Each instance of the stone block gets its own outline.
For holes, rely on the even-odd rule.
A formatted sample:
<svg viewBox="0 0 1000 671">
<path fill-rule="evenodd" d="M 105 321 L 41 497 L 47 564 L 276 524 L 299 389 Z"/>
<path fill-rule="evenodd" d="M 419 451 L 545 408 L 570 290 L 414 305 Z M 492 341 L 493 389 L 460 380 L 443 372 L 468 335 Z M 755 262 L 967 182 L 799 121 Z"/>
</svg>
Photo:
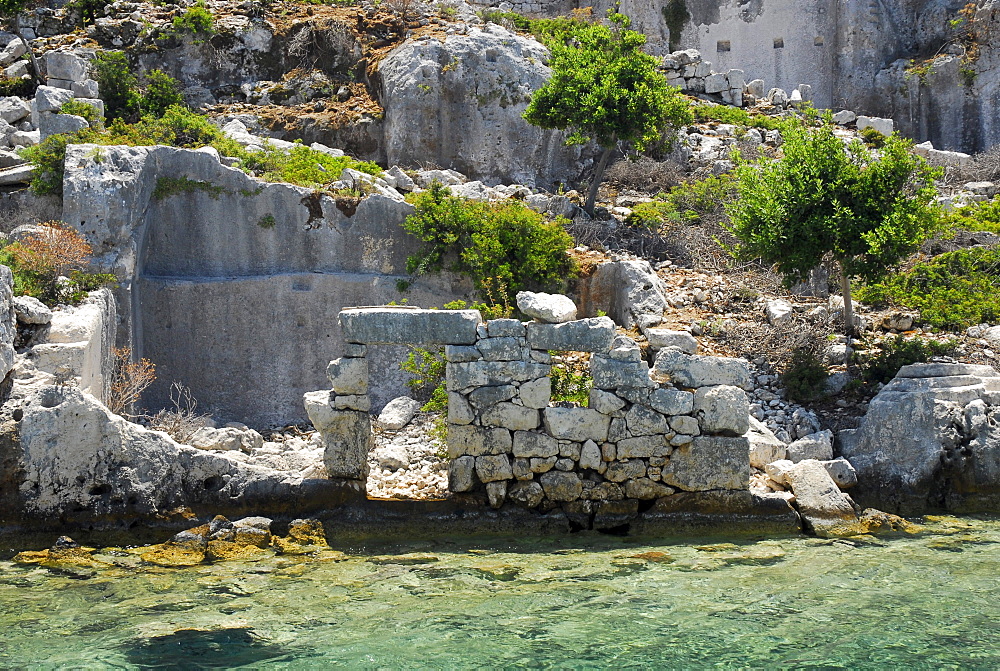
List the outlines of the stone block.
<svg viewBox="0 0 1000 671">
<path fill-rule="evenodd" d="M 687 354 L 694 354 L 697 352 L 698 344 L 696 339 L 688 331 L 679 331 L 662 328 L 648 328 L 643 331 L 648 341 L 650 350 L 657 352 L 666 347 L 677 347 Z"/>
<path fill-rule="evenodd" d="M 614 337 L 615 326 L 613 321 L 606 317 L 597 317 L 567 322 L 560 324 L 529 323 L 527 327 L 528 342 L 532 349 L 566 351 L 597 352 L 603 353 L 609 351 Z"/>
<path fill-rule="evenodd" d="M 696 391 L 694 401 L 694 413 L 697 418 L 702 433 L 736 436 L 741 436 L 749 431 L 749 403 L 746 393 L 741 389 L 733 386 L 721 385 L 720 386 L 702 387 Z"/>
<path fill-rule="evenodd" d="M 74 96 L 80 98 L 99 98 L 99 87 L 98 82 L 92 79 L 84 79 L 86 80 L 73 82 L 72 85 L 71 90 Z"/>
<path fill-rule="evenodd" d="M 303 397 L 304 406 L 308 417 L 314 428 L 321 433 L 333 426 L 335 419 L 335 413 L 331 403 L 333 394 L 328 390 L 322 390 L 305 393 Z"/>
<path fill-rule="evenodd" d="M 538 378 L 538 379 L 522 383 L 518 390 L 518 397 L 523 405 L 529 408 L 542 409 L 548 406 L 551 396 L 551 382 L 548 377 Z"/>
<path fill-rule="evenodd" d="M 781 327 L 791 324 L 794 317 L 794 309 L 792 305 L 789 301 L 782 299 L 775 299 L 767 301 L 765 305 L 765 313 L 769 323 L 774 326 Z"/>
<path fill-rule="evenodd" d="M 482 354 L 478 348 L 474 346 L 452 345 L 445 346 L 445 358 L 447 362 L 454 363 L 472 362 L 481 360 L 483 358 Z"/>
<path fill-rule="evenodd" d="M 582 481 L 574 472 L 550 471 L 539 476 L 539 481 L 546 497 L 552 501 L 567 502 L 579 499 L 582 493 Z"/>
<path fill-rule="evenodd" d="M 533 479 L 533 473 L 530 466 L 530 460 L 526 458 L 515 458 L 512 463 L 512 473 L 517 480 L 529 480 Z"/>
<path fill-rule="evenodd" d="M 324 464 L 330 477 L 363 480 L 367 477 L 367 457 L 373 442 L 370 417 L 367 412 L 348 410 L 335 410 L 321 433 L 324 444 Z"/>
<path fill-rule="evenodd" d="M 858 484 L 858 479 L 857 474 L 852 464 L 842 457 L 836 459 L 819 461 L 827 472 L 841 490 L 848 489 Z"/>
<path fill-rule="evenodd" d="M 657 354 L 651 374 L 654 379 L 661 382 L 672 382 L 681 387 L 694 388 L 706 386 L 725 385 L 735 386 L 749 391 L 753 386 L 748 366 L 743 360 L 732 358 L 688 355 L 675 346 L 663 349 Z"/>
<path fill-rule="evenodd" d="M 499 385 L 501 386 L 481 387 L 475 390 L 468 395 L 468 402 L 475 408 L 481 410 L 502 402 L 507 401 L 515 397 L 518 391 L 516 387 L 512 385 Z"/>
<path fill-rule="evenodd" d="M 864 116 L 858 116 L 856 122 L 856 127 L 859 133 L 866 128 L 871 128 L 886 136 L 890 136 L 894 131 L 894 123 L 892 119 Z"/>
<path fill-rule="evenodd" d="M 551 436 L 536 432 L 518 431 L 513 434 L 513 453 L 515 457 L 538 457 L 543 458 L 552 457 L 558 454 L 559 448 L 557 440 Z"/>
<path fill-rule="evenodd" d="M 765 93 L 764 88 L 765 84 L 763 79 L 754 79 L 747 83 L 745 89 L 746 93 L 757 98 L 763 98 Z"/>
<path fill-rule="evenodd" d="M 10 124 L 14 124 L 22 120 L 30 114 L 30 106 L 20 98 L 15 96 L 0 97 L 0 119 Z"/>
<path fill-rule="evenodd" d="M 669 421 L 672 430 L 679 434 L 694 436 L 700 434 L 700 426 L 694 417 L 686 416 L 673 416 Z"/>
<path fill-rule="evenodd" d="M 477 475 L 481 482 L 487 483 L 510 479 L 514 478 L 509 458 L 504 454 L 498 455 L 486 455 L 476 457 L 475 470 Z"/>
<path fill-rule="evenodd" d="M 39 125 L 38 125 L 41 141 L 54 135 L 72 133 L 89 127 L 89 123 L 84 118 L 75 115 L 51 113 L 39 113 Z"/>
<path fill-rule="evenodd" d="M 457 391 L 474 387 L 479 387 L 509 385 L 514 382 L 522 382 L 546 377 L 551 369 L 551 365 L 522 361 L 478 361 L 463 363 L 448 363 L 446 369 L 447 387 L 448 391 Z"/>
<path fill-rule="evenodd" d="M 603 442 L 607 440 L 610 418 L 588 408 L 544 408 L 543 413 L 543 418 L 546 431 L 555 438 L 582 442 L 588 440 Z"/>
<path fill-rule="evenodd" d="M 714 93 L 720 93 L 729 89 L 729 83 L 726 75 L 722 73 L 714 73 L 705 77 L 705 93 L 711 94 Z"/>
<path fill-rule="evenodd" d="M 84 59 L 72 53 L 57 51 L 49 51 L 44 56 L 45 66 L 47 77 L 66 80 L 73 82 L 84 81 L 87 77 L 88 66 Z"/>
<path fill-rule="evenodd" d="M 745 73 L 742 69 L 729 69 L 726 74 L 729 89 L 737 89 L 742 92 L 746 84 Z"/>
<path fill-rule="evenodd" d="M 832 445 L 833 441 L 833 433 L 829 430 L 825 430 L 808 435 L 793 442 L 787 446 L 787 458 L 794 463 L 809 459 L 822 461 L 833 459 Z"/>
<path fill-rule="evenodd" d="M 649 395 L 649 405 L 654 409 L 666 415 L 686 415 L 692 413 L 694 408 L 694 394 L 690 392 L 673 389 L 665 389 L 661 388 L 652 391 Z"/>
<path fill-rule="evenodd" d="M 506 499 L 508 488 L 508 482 L 504 480 L 486 483 L 486 488 L 487 496 L 490 507 L 494 509 L 499 509 L 503 504 Z"/>
<path fill-rule="evenodd" d="M 592 389 L 590 393 L 588 407 L 602 414 L 611 415 L 625 407 L 626 402 L 614 394 L 609 392 L 598 389 Z"/>
<path fill-rule="evenodd" d="M 662 435 L 654 436 L 646 436 L 624 439 L 618 442 L 616 448 L 617 458 L 621 460 L 639 458 L 649 458 L 662 449 L 667 443 Z"/>
<path fill-rule="evenodd" d="M 516 319 L 494 319 L 486 322 L 488 335 L 491 337 L 501 337 L 506 336 L 522 338 L 526 336 L 526 332 L 524 324 L 520 321 Z"/>
<path fill-rule="evenodd" d="M 464 396 L 454 392 L 448 392 L 448 416 L 447 420 L 449 423 L 463 425 L 471 424 L 475 418 L 475 413 Z"/>
<path fill-rule="evenodd" d="M 557 456 L 544 457 L 546 458 L 537 457 L 531 458 L 529 461 L 531 473 L 544 473 L 552 470 L 558 460 Z"/>
<path fill-rule="evenodd" d="M 542 487 L 538 482 L 532 481 L 526 481 L 513 483 L 508 489 L 507 495 L 508 499 L 517 505 L 529 509 L 537 507 L 542 501 L 545 495 Z"/>
<path fill-rule="evenodd" d="M 344 395 L 364 395 L 368 393 L 369 372 L 366 358 L 339 358 L 330 362 L 327 369 L 327 375 L 335 392 Z"/>
<path fill-rule="evenodd" d="M 646 463 L 637 459 L 632 461 L 616 461 L 609 464 L 605 472 L 604 477 L 609 481 L 619 483 L 632 479 L 644 477 L 647 469 Z"/>
<path fill-rule="evenodd" d="M 484 426 L 500 427 L 515 431 L 527 431 L 537 428 L 539 423 L 539 410 L 505 402 L 501 402 L 492 406 L 482 413 L 481 421 Z"/>
<path fill-rule="evenodd" d="M 857 115 L 853 111 L 847 110 L 842 110 L 832 115 L 832 120 L 835 124 L 842 125 L 847 125 L 856 121 Z"/>
<path fill-rule="evenodd" d="M 588 440 L 582 445 L 579 460 L 579 468 L 584 469 L 601 470 L 603 467 L 602 455 L 600 447 L 593 441 Z"/>
<path fill-rule="evenodd" d="M 505 429 L 499 428 L 490 428 L 468 425 L 449 425 L 447 438 L 449 458 L 454 459 L 462 455 L 476 456 L 505 454 L 511 451 L 511 433 Z"/>
<path fill-rule="evenodd" d="M 331 404 L 334 409 L 345 409 L 356 410 L 365 412 L 369 412 L 371 407 L 370 398 L 366 395 L 331 395 Z"/>
<path fill-rule="evenodd" d="M 72 92 L 64 89 L 46 86 L 40 86 L 36 89 L 35 100 L 36 110 L 39 114 L 45 112 L 58 112 L 62 105 L 74 98 Z"/>
<path fill-rule="evenodd" d="M 666 417 L 662 414 L 648 407 L 636 404 L 632 406 L 625 416 L 627 428 L 631 436 L 644 436 L 656 434 L 664 434 L 670 431 L 670 426 Z"/>
<path fill-rule="evenodd" d="M 749 440 L 750 448 L 750 463 L 754 468 L 763 469 L 769 464 L 775 461 L 786 459 L 786 444 L 780 440 L 764 425 L 751 416 L 748 420 L 750 427 L 744 436 Z"/>
<path fill-rule="evenodd" d="M 516 296 L 517 307 L 524 315 L 545 323 L 556 324 L 572 321 L 576 319 L 577 307 L 571 299 L 564 295 L 519 291 Z"/>
<path fill-rule="evenodd" d="M 601 389 L 644 388 L 654 386 L 649 376 L 649 365 L 644 361 L 631 362 L 627 361 L 619 361 L 603 356 L 595 354 L 591 359 L 590 365 L 594 388 Z"/>
<path fill-rule="evenodd" d="M 422 404 L 414 399 L 403 396 L 392 400 L 383 408 L 376 421 L 377 426 L 384 430 L 395 431 L 401 429 L 409 423 L 420 409 Z"/>
<path fill-rule="evenodd" d="M 477 346 L 482 355 L 482 358 L 487 361 L 509 361 L 520 360 L 528 352 L 521 352 L 525 348 L 520 345 L 516 337 L 491 337 L 479 340 Z"/>
<path fill-rule="evenodd" d="M 697 436 L 690 444 L 675 450 L 661 472 L 662 481 L 668 485 L 688 491 L 723 490 L 747 490 L 749 486 L 750 467 L 749 462 L 749 442 L 743 437 Z"/>
<path fill-rule="evenodd" d="M 661 483 L 652 481 L 648 478 L 636 478 L 625 482 L 624 489 L 624 493 L 627 498 L 643 500 L 651 500 L 666 496 L 673 494 L 675 490 Z"/>
<path fill-rule="evenodd" d="M 373 344 L 446 345 L 474 345 L 477 339 L 477 326 L 483 320 L 478 310 L 428 310 L 399 307 L 366 307 L 345 309 L 340 312 L 339 319 L 344 339 L 349 342 Z"/>
<path fill-rule="evenodd" d="M 793 465 L 786 473 L 786 479 L 796 498 L 795 505 L 809 530 L 820 536 L 846 534 L 853 535 L 860 532 L 856 529 L 857 516 L 848 498 L 842 493 L 820 461 L 809 459 Z"/>
<path fill-rule="evenodd" d="M 613 529 L 627 525 L 638 517 L 639 500 L 635 499 L 626 499 L 622 500 L 608 500 L 599 502 L 596 507 L 593 522 L 593 529 L 598 530 Z"/>
</svg>

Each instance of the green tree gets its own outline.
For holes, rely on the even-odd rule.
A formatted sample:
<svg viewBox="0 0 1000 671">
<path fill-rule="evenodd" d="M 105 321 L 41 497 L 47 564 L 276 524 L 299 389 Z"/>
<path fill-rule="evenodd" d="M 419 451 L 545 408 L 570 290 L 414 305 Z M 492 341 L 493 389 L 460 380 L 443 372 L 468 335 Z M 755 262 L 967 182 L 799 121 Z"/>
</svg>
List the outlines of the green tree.
<svg viewBox="0 0 1000 671">
<path fill-rule="evenodd" d="M 33 6 L 30 0 L 0 0 L 0 26 L 5 28 L 17 36 L 24 46 L 30 61 L 33 79 L 37 82 L 41 82 L 40 69 L 37 60 L 31 47 L 21 30 L 18 18 L 20 14 L 27 10 L 29 6 Z"/>
<path fill-rule="evenodd" d="M 663 75 L 657 71 L 658 60 L 642 51 L 646 36 L 628 29 L 630 22 L 626 15 L 611 13 L 611 25 L 587 24 L 574 28 L 565 38 L 549 40 L 551 79 L 534 94 L 523 116 L 531 124 L 548 129 L 570 130 L 567 144 L 580 144 L 592 139 L 604 149 L 595 171 L 584 210 L 593 215 L 598 188 L 612 152 L 619 142 L 628 143 L 641 150 L 645 145 L 661 138 L 668 127 L 677 127 L 694 121 L 686 100 L 678 95 L 679 89 L 668 86 Z"/>
<path fill-rule="evenodd" d="M 101 96 L 106 106 L 106 115 L 109 120 L 122 119 L 129 121 L 135 121 L 138 115 L 140 103 L 139 84 L 138 80 L 131 70 L 126 54 L 120 51 L 103 51 L 96 54 L 92 60 L 90 66 L 94 79 L 98 82 Z"/>
<path fill-rule="evenodd" d="M 933 202 L 936 191 L 933 182 L 941 173 L 909 151 L 911 143 L 894 134 L 879 150 L 868 149 L 858 140 L 846 145 L 827 123 L 813 129 L 797 123 L 783 126 L 783 155 L 779 160 L 757 164 L 739 163 L 736 172 L 739 198 L 727 207 L 731 220 L 728 228 L 739 241 L 731 252 L 742 259 L 759 259 L 776 266 L 789 284 L 802 278 L 828 255 L 841 266 L 841 286 L 845 304 L 845 331 L 849 336 L 854 332 L 850 283 L 851 277 L 871 281 L 883 277 L 937 229 L 939 218 Z"/>
<path fill-rule="evenodd" d="M 184 106 L 184 102 L 178 81 L 159 69 L 154 69 L 147 74 L 146 92 L 142 95 L 140 105 L 144 114 L 150 114 L 161 119 L 169 108 L 176 105 Z"/>
</svg>

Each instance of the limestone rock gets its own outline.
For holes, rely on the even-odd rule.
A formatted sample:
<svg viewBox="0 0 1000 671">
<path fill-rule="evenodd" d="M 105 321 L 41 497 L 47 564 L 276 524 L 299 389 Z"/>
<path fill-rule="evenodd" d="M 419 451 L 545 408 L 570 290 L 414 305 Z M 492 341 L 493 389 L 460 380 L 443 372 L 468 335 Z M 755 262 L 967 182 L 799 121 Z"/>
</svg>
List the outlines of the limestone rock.
<svg viewBox="0 0 1000 671">
<path fill-rule="evenodd" d="M 0 119 L 9 124 L 16 124 L 30 114 L 30 106 L 20 98 L 15 96 L 8 96 L 6 97 L 0 97 Z"/>
<path fill-rule="evenodd" d="M 52 318 L 52 312 L 50 308 L 34 297 L 28 296 L 18 296 L 13 299 L 14 310 L 17 320 L 25 324 L 47 324 L 51 322 Z"/>
<path fill-rule="evenodd" d="M 263 437 L 253 429 L 220 428 L 202 427 L 196 431 L 188 441 L 191 446 L 200 449 L 206 450 L 237 451 L 250 452 L 261 447 L 263 443 Z"/>
<path fill-rule="evenodd" d="M 787 458 L 796 463 L 807 459 L 820 460 L 833 460 L 832 444 L 833 440 L 833 433 L 829 429 L 808 435 L 793 442 L 787 446 Z"/>
<path fill-rule="evenodd" d="M 559 324 L 530 323 L 527 328 L 528 342 L 533 349 L 540 350 L 603 352 L 609 351 L 614 338 L 614 322 L 605 316 L 572 321 Z"/>
<path fill-rule="evenodd" d="M 888 136 L 892 135 L 894 128 L 894 123 L 892 119 L 887 119 L 875 117 L 863 116 L 858 116 L 856 120 L 856 127 L 859 132 L 867 128 L 872 128 L 883 135 Z"/>
<path fill-rule="evenodd" d="M 787 450 L 786 444 L 777 438 L 769 428 L 752 416 L 748 418 L 749 428 L 744 437 L 748 439 L 750 447 L 750 463 L 753 468 L 763 469 L 773 462 L 786 459 Z"/>
<path fill-rule="evenodd" d="M 662 470 L 662 480 L 665 484 L 688 491 L 699 491 L 720 489 L 741 490 L 748 490 L 750 473 L 748 441 L 742 437 L 735 438 L 714 436 L 698 436 L 690 443 L 673 451 L 667 463 Z"/>
<path fill-rule="evenodd" d="M 546 497 L 553 501 L 566 502 L 579 499 L 582 492 L 582 480 L 573 472 L 551 471 L 540 476 L 539 481 Z"/>
<path fill-rule="evenodd" d="M 689 332 L 658 328 L 649 328 L 642 331 L 648 340 L 650 351 L 657 352 L 666 347 L 677 347 L 686 354 L 696 354 L 698 346 L 697 340 Z"/>
<path fill-rule="evenodd" d="M 387 404 L 379 415 L 376 421 L 376 425 L 384 430 L 392 431 L 396 431 L 406 426 L 413 418 L 420 409 L 422 405 L 419 401 L 403 396 L 405 397 L 398 397 Z"/>
<path fill-rule="evenodd" d="M 481 421 L 484 426 L 494 426 L 516 431 L 526 431 L 537 428 L 539 421 L 539 410 L 505 402 L 494 405 L 482 413 Z"/>
<path fill-rule="evenodd" d="M 531 509 L 537 507 L 542 501 L 545 495 L 542 487 L 538 482 L 532 481 L 523 481 L 512 484 L 508 489 L 507 496 L 511 501 L 520 506 Z"/>
<path fill-rule="evenodd" d="M 475 457 L 469 456 L 462 456 L 451 460 L 448 470 L 449 478 L 449 489 L 454 492 L 463 492 L 470 491 L 475 485 L 475 468 L 476 462 Z"/>
<path fill-rule="evenodd" d="M 453 459 L 462 455 L 478 456 L 503 454 L 511 451 L 512 443 L 511 432 L 503 428 L 489 428 L 477 426 L 459 425 L 449 425 L 447 441 L 449 452 L 449 458 Z"/>
<path fill-rule="evenodd" d="M 369 372 L 367 360 L 363 358 L 340 358 L 331 361 L 327 369 L 327 375 L 335 392 L 339 395 L 364 395 L 368 393 Z"/>
<path fill-rule="evenodd" d="M 749 430 L 749 404 L 746 393 L 742 389 L 726 385 L 702 387 L 696 391 L 694 401 L 694 412 L 699 421 L 701 432 L 706 433 L 733 436 L 741 436 Z"/>
<path fill-rule="evenodd" d="M 655 390 L 650 393 L 649 400 L 651 406 L 658 411 L 666 415 L 686 415 L 694 412 L 694 394 L 690 392 L 673 389 L 661 388 Z"/>
<path fill-rule="evenodd" d="M 62 105 L 73 99 L 72 91 L 48 86 L 40 86 L 36 89 L 35 98 L 35 109 L 37 113 L 41 114 L 45 112 L 58 112 Z"/>
<path fill-rule="evenodd" d="M 367 456 L 372 445 L 371 420 L 367 412 L 348 410 L 333 410 L 328 427 L 321 432 L 324 445 L 324 463 L 331 478 L 365 479 L 367 475 Z"/>
<path fill-rule="evenodd" d="M 513 475 L 509 458 L 505 455 L 489 455 L 476 457 L 476 473 L 482 483 L 488 483 L 503 480 L 512 479 Z"/>
<path fill-rule="evenodd" d="M 848 534 L 858 519 L 849 500 L 842 493 L 821 463 L 813 459 L 807 459 L 796 464 L 787 471 L 786 479 L 795 496 L 795 504 L 811 533 L 822 536 L 842 533 L 845 529 Z"/>
<path fill-rule="evenodd" d="M 87 77 L 87 62 L 75 54 L 59 51 L 50 51 L 45 54 L 44 59 L 47 77 L 51 79 L 58 79 L 73 82 L 84 81 Z"/>
<path fill-rule="evenodd" d="M 380 468 L 391 470 L 407 469 L 410 464 L 410 459 L 405 447 L 401 445 L 390 444 L 379 448 L 373 453 Z"/>
<path fill-rule="evenodd" d="M 522 383 L 518 390 L 518 397 L 523 405 L 528 408 L 541 409 L 548 406 L 551 396 L 551 383 L 548 377 Z"/>
<path fill-rule="evenodd" d="M 551 436 L 542 433 L 527 431 L 516 431 L 513 436 L 513 453 L 515 457 L 531 458 L 533 457 L 546 458 L 558 455 L 558 441 Z"/>
<path fill-rule="evenodd" d="M 664 283 L 646 260 L 624 260 L 602 263 L 596 268 L 589 284 L 589 311 L 603 310 L 618 324 L 626 328 L 633 328 L 644 314 L 661 317 L 667 306 Z"/>
<path fill-rule="evenodd" d="M 687 355 L 677 347 L 666 347 L 657 354 L 651 374 L 653 378 L 664 382 L 669 381 L 680 386 L 692 388 L 720 385 L 731 385 L 746 390 L 753 389 L 750 373 L 745 361 L 733 358 Z"/>
<path fill-rule="evenodd" d="M 650 500 L 673 494 L 675 490 L 661 483 L 653 481 L 647 478 L 636 478 L 638 479 L 628 480 L 625 484 L 624 493 L 627 498 L 645 500 Z"/>
<path fill-rule="evenodd" d="M 571 299 L 564 295 L 519 291 L 516 296 L 518 309 L 526 316 L 544 323 L 557 324 L 568 322 L 576 319 L 577 307 Z"/>
<path fill-rule="evenodd" d="M 402 307 L 382 307 L 378 308 L 356 308 L 341 310 L 339 318 L 345 341 L 369 344 L 408 344 L 422 346 L 438 344 L 474 345 L 477 338 L 476 327 L 483 320 L 478 310 L 425 310 Z"/>
<path fill-rule="evenodd" d="M 543 409 L 543 420 L 547 433 L 555 438 L 582 442 L 588 440 L 592 440 L 599 443 L 607 440 L 610 418 L 588 408 L 550 408 Z"/>
<path fill-rule="evenodd" d="M 774 326 L 780 327 L 789 325 L 792 321 L 794 316 L 794 309 L 792 305 L 789 301 L 782 299 L 768 300 L 765 306 L 765 312 L 769 323 Z"/>
<path fill-rule="evenodd" d="M 857 474 L 850 462 L 843 458 L 829 460 L 821 460 L 820 462 L 837 485 L 842 490 L 850 488 L 858 484 Z"/>
</svg>

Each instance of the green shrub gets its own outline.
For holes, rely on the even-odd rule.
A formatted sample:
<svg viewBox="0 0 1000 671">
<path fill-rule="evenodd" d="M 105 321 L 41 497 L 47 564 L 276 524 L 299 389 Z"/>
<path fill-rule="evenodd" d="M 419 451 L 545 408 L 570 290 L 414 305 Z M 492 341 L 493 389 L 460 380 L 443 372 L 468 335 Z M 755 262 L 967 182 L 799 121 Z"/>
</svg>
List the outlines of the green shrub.
<svg viewBox="0 0 1000 671">
<path fill-rule="evenodd" d="M 1000 198 L 988 201 L 976 202 L 962 207 L 953 212 L 943 216 L 946 226 L 953 229 L 958 228 L 970 231 L 982 231 L 1000 234 Z"/>
<path fill-rule="evenodd" d="M 653 231 L 662 231 L 665 227 L 674 225 L 680 222 L 681 216 L 673 206 L 666 202 L 653 200 L 652 202 L 640 203 L 634 206 L 626 221 L 628 225 Z"/>
<path fill-rule="evenodd" d="M 736 184 L 732 176 L 725 174 L 717 176 L 711 176 L 705 179 L 686 182 L 672 188 L 665 198 L 665 202 L 685 221 L 692 224 L 701 224 L 710 215 L 718 215 L 724 212 L 726 203 L 733 201 L 736 197 Z"/>
<path fill-rule="evenodd" d="M 62 195 L 66 145 L 72 144 L 92 142 L 99 138 L 98 132 L 92 129 L 84 129 L 73 133 L 52 135 L 37 145 L 26 148 L 22 151 L 23 156 L 33 163 L 37 167 L 37 172 L 31 183 L 31 190 L 38 195 Z"/>
<path fill-rule="evenodd" d="M 199 0 L 196 4 L 188 8 L 181 14 L 173 18 L 172 25 L 174 32 L 178 34 L 188 33 L 194 35 L 207 35 L 215 33 L 214 24 L 214 16 L 207 8 L 203 0 Z"/>
<path fill-rule="evenodd" d="M 875 148 L 881 148 L 885 144 L 887 137 L 879 131 L 874 128 L 869 126 L 861 130 L 860 134 L 862 141 L 870 147 Z"/>
<path fill-rule="evenodd" d="M 511 317 L 513 312 L 512 307 L 508 304 L 489 304 L 481 302 L 475 302 L 470 305 L 465 301 L 460 299 L 443 304 L 443 309 L 450 310 L 461 310 L 468 309 L 479 310 L 484 320 L 503 319 Z"/>
<path fill-rule="evenodd" d="M 508 302 L 520 290 L 541 290 L 558 288 L 574 273 L 574 264 L 567 252 L 573 245 L 573 241 L 560 222 L 547 222 L 542 215 L 517 202 L 493 203 L 467 200 L 453 196 L 439 183 L 412 198 L 417 210 L 403 224 L 404 229 L 426 243 L 420 251 L 407 259 L 407 271 L 413 275 L 448 270 L 470 277 L 480 292 L 502 291 Z"/>
<path fill-rule="evenodd" d="M 241 156 L 246 164 L 262 176 L 264 180 L 286 182 L 316 189 L 337 179 L 345 168 L 351 168 L 377 177 L 383 170 L 373 162 L 359 161 L 347 156 L 338 157 L 303 146 L 297 146 L 288 151 L 267 146 L 263 152 L 245 154 Z"/>
<path fill-rule="evenodd" d="M 406 359 L 400 364 L 400 368 L 414 376 L 405 383 L 412 389 L 419 400 L 427 399 L 421 409 L 426 412 L 438 412 L 447 410 L 448 399 L 445 379 L 446 363 L 443 350 L 432 351 L 422 348 L 413 348 L 408 354 Z"/>
<path fill-rule="evenodd" d="M 919 310 L 923 321 L 937 328 L 961 329 L 979 323 L 995 323 L 1000 317 L 1000 249 L 971 248 L 943 254 L 931 260 L 917 264 L 908 271 L 889 276 L 881 282 L 861 287 L 858 292 L 859 300 L 877 304 L 895 304 Z"/>
<path fill-rule="evenodd" d="M 781 381 L 789 398 L 794 401 L 805 402 L 816 400 L 825 395 L 825 385 L 829 375 L 827 368 L 816 354 L 812 350 L 799 348 L 793 351 L 790 362 L 781 377 Z"/>
<path fill-rule="evenodd" d="M 744 128 L 754 127 L 766 130 L 778 129 L 782 124 L 782 118 L 759 114 L 753 114 L 741 108 L 724 105 L 716 105 L 705 103 L 699 103 L 692 107 L 695 118 L 698 122 L 716 121 L 721 123 L 730 124 Z"/>
<path fill-rule="evenodd" d="M 92 126 L 99 124 L 103 120 L 98 112 L 97 108 L 92 105 L 73 99 L 60 106 L 59 113 L 66 114 L 78 116 L 83 118 Z"/>
<path fill-rule="evenodd" d="M 171 106 L 184 106 L 183 96 L 178 81 L 159 69 L 154 69 L 147 74 L 146 90 L 141 99 L 140 105 L 144 114 L 151 115 L 155 117 L 162 117 Z"/>
<path fill-rule="evenodd" d="M 193 180 L 186 177 L 177 178 L 164 176 L 158 178 L 152 195 L 153 199 L 158 201 L 177 194 L 199 191 L 206 193 L 215 200 L 226 191 L 223 187 L 203 181 Z"/>
<path fill-rule="evenodd" d="M 568 361 L 561 356 L 566 353 L 551 352 L 556 363 L 551 367 L 550 376 L 551 400 L 557 402 L 573 402 L 584 406 L 588 405 L 590 392 L 593 386 L 593 379 L 590 373 L 588 364 L 580 360 Z"/>
<path fill-rule="evenodd" d="M 905 338 L 902 334 L 881 342 L 878 353 L 859 356 L 859 365 L 863 381 L 870 384 L 886 383 L 893 379 L 903 366 L 927 361 L 932 357 L 954 353 L 956 341 L 952 340 L 941 342 L 919 338 Z"/>
<path fill-rule="evenodd" d="M 76 12 L 79 14 L 79 24 L 85 26 L 93 24 L 98 17 L 103 15 L 105 6 L 110 3 L 106 0 L 70 0 L 63 6 L 67 13 Z"/>
<path fill-rule="evenodd" d="M 0 97 L 5 97 L 16 96 L 26 98 L 34 96 L 38 84 L 29 78 L 11 78 L 0 75 Z"/>
<path fill-rule="evenodd" d="M 96 54 L 90 65 L 93 77 L 98 82 L 102 99 L 105 104 L 105 115 L 110 121 L 121 118 L 132 119 L 138 114 L 140 99 L 138 81 L 132 72 L 124 52 L 116 51 L 103 51 Z"/>
</svg>

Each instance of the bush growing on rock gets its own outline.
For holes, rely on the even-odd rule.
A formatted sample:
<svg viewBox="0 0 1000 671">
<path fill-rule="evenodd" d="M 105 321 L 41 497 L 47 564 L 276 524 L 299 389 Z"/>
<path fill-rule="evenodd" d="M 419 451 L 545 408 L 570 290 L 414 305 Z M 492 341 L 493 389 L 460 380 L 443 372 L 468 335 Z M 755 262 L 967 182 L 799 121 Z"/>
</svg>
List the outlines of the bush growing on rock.
<svg viewBox="0 0 1000 671">
<path fill-rule="evenodd" d="M 407 259 L 407 271 L 413 275 L 447 270 L 471 277 L 477 290 L 485 294 L 502 288 L 505 301 L 510 304 L 518 290 L 556 290 L 574 273 L 574 263 L 567 253 L 574 243 L 560 221 L 549 222 L 540 214 L 517 202 L 492 203 L 462 199 L 451 195 L 447 188 L 435 182 L 429 189 L 415 196 L 413 200 L 416 210 L 403 224 L 404 229 L 426 243 L 422 249 Z M 499 295 L 494 303 L 504 302 Z"/>
<path fill-rule="evenodd" d="M 669 127 L 677 127 L 691 122 L 693 117 L 686 100 L 679 95 L 679 89 L 669 87 L 664 76 L 657 70 L 658 60 L 640 50 L 647 40 L 643 34 L 628 29 L 630 22 L 625 15 L 610 13 L 611 25 L 587 24 L 577 27 L 561 40 L 547 40 L 552 56 L 549 64 L 552 70 L 551 80 L 534 94 L 523 116 L 529 123 L 545 128 L 571 131 L 566 143 L 581 144 L 592 139 L 604 150 L 594 174 L 584 209 L 593 215 L 598 188 L 612 152 L 620 141 L 641 149 L 647 144 L 658 140 Z"/>
<path fill-rule="evenodd" d="M 790 284 L 803 279 L 828 254 L 840 265 L 847 331 L 854 330 L 849 278 L 855 277 L 875 281 L 911 253 L 938 228 L 938 216 L 932 202 L 936 192 L 933 183 L 940 173 L 909 151 L 910 143 L 894 134 L 877 153 L 857 141 L 846 146 L 828 124 L 813 129 L 797 123 L 783 128 L 783 156 L 775 161 L 755 164 L 741 163 L 737 169 L 739 201 L 729 206 L 730 230 L 740 241 L 731 249 L 737 257 L 774 264 Z"/>
</svg>

